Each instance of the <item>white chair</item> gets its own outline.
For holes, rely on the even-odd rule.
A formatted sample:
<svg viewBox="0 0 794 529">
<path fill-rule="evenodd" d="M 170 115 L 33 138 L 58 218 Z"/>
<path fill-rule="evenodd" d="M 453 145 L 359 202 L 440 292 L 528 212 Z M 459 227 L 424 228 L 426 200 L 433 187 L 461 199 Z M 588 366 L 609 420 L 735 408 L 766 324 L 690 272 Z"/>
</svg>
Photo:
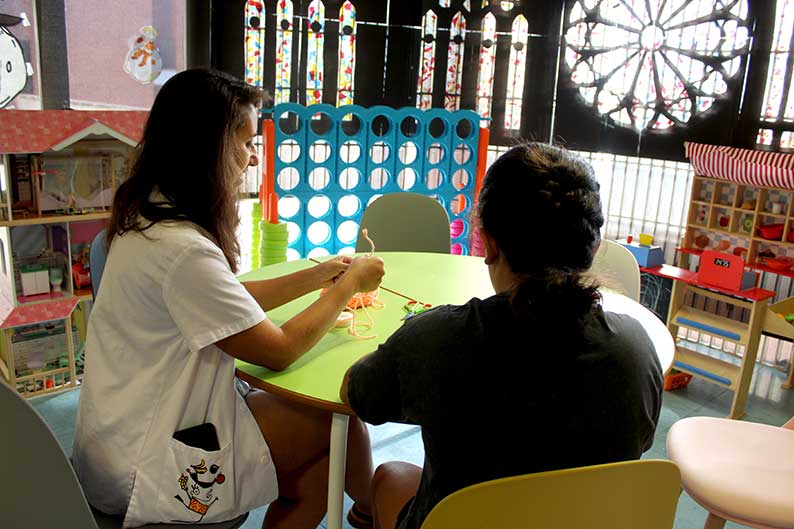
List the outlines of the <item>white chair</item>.
<svg viewBox="0 0 794 529">
<path fill-rule="evenodd" d="M 640 272 L 638 262 L 630 251 L 618 243 L 610 240 L 602 239 L 593 261 L 590 271 L 601 282 L 603 287 L 610 288 L 610 283 L 615 283 L 621 287 L 623 294 L 637 302 L 640 300 Z"/>
<path fill-rule="evenodd" d="M 405 192 L 396 192 L 381 196 L 371 203 L 364 212 L 360 225 L 361 230 L 367 229 L 369 237 L 374 241 L 377 251 L 400 251 L 450 253 L 451 241 L 449 216 L 443 206 L 433 198 L 415 193 Z M 370 245 L 359 231 L 355 252 L 361 253 L 370 251 Z"/>
</svg>

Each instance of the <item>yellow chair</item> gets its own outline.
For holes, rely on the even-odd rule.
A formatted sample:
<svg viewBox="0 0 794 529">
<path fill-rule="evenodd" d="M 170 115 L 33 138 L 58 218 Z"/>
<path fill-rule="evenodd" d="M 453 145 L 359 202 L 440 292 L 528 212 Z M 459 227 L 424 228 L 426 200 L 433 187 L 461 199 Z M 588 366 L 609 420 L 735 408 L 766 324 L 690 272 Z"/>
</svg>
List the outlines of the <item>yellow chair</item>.
<svg viewBox="0 0 794 529">
<path fill-rule="evenodd" d="M 445 498 L 432 510 L 422 525 L 422 529 L 531 529 L 672 529 L 680 490 L 680 474 L 675 464 L 665 460 L 640 460 L 538 473 L 500 479 L 471 486 L 458 491 Z"/>
</svg>

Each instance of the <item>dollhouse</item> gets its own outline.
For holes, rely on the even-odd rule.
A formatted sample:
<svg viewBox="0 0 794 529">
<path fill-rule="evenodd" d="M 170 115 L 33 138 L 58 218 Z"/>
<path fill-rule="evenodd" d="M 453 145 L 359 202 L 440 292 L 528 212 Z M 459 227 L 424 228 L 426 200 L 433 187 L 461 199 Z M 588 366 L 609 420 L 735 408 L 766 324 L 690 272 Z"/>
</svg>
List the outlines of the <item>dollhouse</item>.
<svg viewBox="0 0 794 529">
<path fill-rule="evenodd" d="M 147 113 L 142 111 L 36 111 L 4 110 L 0 132 L 0 374 L 23 395 L 32 396 L 77 384 L 75 351 L 85 337 L 85 303 L 92 300 L 88 254 L 90 243 L 107 222 L 115 190 L 126 174 L 131 154 L 141 136 Z"/>
</svg>

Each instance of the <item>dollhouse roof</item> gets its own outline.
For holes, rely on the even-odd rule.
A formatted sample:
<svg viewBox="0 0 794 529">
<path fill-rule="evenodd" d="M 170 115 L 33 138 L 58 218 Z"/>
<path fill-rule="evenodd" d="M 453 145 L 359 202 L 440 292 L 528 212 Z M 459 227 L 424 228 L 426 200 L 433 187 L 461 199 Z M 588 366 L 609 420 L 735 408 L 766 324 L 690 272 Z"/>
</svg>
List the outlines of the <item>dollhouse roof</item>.
<svg viewBox="0 0 794 529">
<path fill-rule="evenodd" d="M 104 135 L 113 137 L 131 146 L 136 146 L 141 137 L 148 111 L 89 111 L 67 110 L 2 110 L 0 114 L 0 154 L 42 153 L 51 150 L 58 151 L 90 135 Z"/>
<path fill-rule="evenodd" d="M 70 315 L 80 301 L 78 297 L 67 297 L 46 302 L 24 305 L 15 307 L 4 298 L 0 300 L 0 314 L 2 322 L 0 329 L 4 329 L 30 325 L 37 323 L 64 319 Z"/>
</svg>

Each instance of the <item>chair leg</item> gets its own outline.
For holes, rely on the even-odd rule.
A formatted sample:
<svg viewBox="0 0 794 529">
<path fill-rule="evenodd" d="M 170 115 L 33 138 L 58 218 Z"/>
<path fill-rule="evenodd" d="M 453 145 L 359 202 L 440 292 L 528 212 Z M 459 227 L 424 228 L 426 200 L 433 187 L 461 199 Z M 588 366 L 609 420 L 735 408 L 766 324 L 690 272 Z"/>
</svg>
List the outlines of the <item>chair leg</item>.
<svg viewBox="0 0 794 529">
<path fill-rule="evenodd" d="M 723 529 L 726 522 L 726 520 L 721 518 L 717 516 L 712 513 L 709 513 L 707 518 L 703 529 Z"/>
</svg>

